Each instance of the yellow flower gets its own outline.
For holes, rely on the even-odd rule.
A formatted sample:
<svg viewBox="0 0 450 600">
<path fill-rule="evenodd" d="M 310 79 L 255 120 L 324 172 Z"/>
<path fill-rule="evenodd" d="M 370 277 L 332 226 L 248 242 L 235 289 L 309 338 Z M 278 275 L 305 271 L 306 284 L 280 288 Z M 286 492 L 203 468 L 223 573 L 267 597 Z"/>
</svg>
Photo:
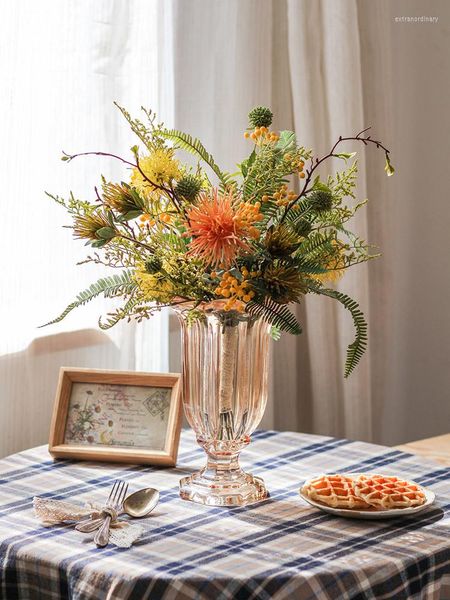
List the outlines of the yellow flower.
<svg viewBox="0 0 450 600">
<path fill-rule="evenodd" d="M 323 283 L 335 283 L 340 280 L 344 273 L 344 269 L 336 270 L 336 267 L 332 267 L 332 270 L 324 273 L 311 275 L 312 278 L 320 281 Z"/>
<path fill-rule="evenodd" d="M 172 149 L 159 148 L 148 156 L 139 159 L 139 166 L 141 170 L 134 167 L 131 178 L 131 185 L 148 200 L 156 200 L 160 197 L 160 192 L 153 184 L 159 186 L 170 183 L 174 179 L 180 178 L 181 174 L 179 163 L 174 157 Z"/>
<path fill-rule="evenodd" d="M 144 271 L 137 271 L 135 274 L 136 281 L 146 300 L 150 301 L 154 301 L 162 303 L 168 303 L 176 296 L 173 284 L 166 278 L 160 275 L 150 274 Z"/>
<path fill-rule="evenodd" d="M 345 260 L 345 248 L 338 242 L 334 241 L 333 245 L 335 248 L 335 253 L 328 258 L 327 262 L 322 266 L 326 269 L 330 269 L 327 272 L 318 274 L 311 275 L 312 278 L 324 283 L 335 283 L 341 279 L 345 272 L 346 265 Z"/>
</svg>

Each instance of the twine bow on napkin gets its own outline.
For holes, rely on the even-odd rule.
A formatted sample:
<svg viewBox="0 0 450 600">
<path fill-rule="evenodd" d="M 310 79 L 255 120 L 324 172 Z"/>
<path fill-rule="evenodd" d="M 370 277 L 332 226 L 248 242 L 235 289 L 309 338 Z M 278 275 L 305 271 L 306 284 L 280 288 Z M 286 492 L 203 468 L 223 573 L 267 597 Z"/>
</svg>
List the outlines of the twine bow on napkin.
<svg viewBox="0 0 450 600">
<path fill-rule="evenodd" d="M 129 548 L 140 536 L 145 530 L 139 525 L 134 525 L 130 524 L 126 521 L 120 521 L 118 512 L 111 507 L 101 506 L 90 502 L 83 506 L 71 502 L 34 497 L 33 504 L 35 515 L 45 527 L 66 522 L 72 522 L 76 525 L 76 529 L 84 533 L 89 533 L 95 531 L 103 522 L 107 516 L 111 517 L 109 541 L 115 545 L 122 548 Z"/>
</svg>

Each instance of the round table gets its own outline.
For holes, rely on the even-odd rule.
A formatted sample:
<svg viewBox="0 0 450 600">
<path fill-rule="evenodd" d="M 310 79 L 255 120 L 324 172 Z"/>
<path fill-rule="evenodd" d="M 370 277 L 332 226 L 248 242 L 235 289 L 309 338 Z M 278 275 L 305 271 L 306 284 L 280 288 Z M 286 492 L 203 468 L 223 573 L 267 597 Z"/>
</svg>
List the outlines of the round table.
<svg viewBox="0 0 450 600">
<path fill-rule="evenodd" d="M 43 446 L 0 460 L 0 598 L 41 600 L 67 598 L 76 600 L 131 599 L 262 599 L 404 599 L 445 598 L 450 580 L 450 469 L 392 449 L 360 442 L 287 432 L 259 431 L 241 456 L 243 466 L 264 478 L 271 495 L 270 499 L 254 506 L 235 508 L 210 508 L 181 500 L 178 495 L 178 479 L 203 464 L 204 457 L 191 432 L 182 432 L 178 468 L 166 469 L 72 461 L 53 461 Z M 437 496 L 436 505 L 421 514 L 396 520 L 362 521 L 329 516 L 305 504 L 298 495 L 298 489 L 306 478 L 318 472 L 344 471 L 356 472 L 366 471 L 401 474 L 433 489 Z M 33 514 L 32 501 L 34 495 L 81 502 L 105 500 L 113 480 L 118 478 L 128 481 L 131 490 L 151 486 L 160 489 L 162 499 L 154 512 L 142 522 L 146 532 L 132 548 L 95 547 L 91 536 L 79 533 L 67 524 L 47 528 L 40 525 Z"/>
</svg>

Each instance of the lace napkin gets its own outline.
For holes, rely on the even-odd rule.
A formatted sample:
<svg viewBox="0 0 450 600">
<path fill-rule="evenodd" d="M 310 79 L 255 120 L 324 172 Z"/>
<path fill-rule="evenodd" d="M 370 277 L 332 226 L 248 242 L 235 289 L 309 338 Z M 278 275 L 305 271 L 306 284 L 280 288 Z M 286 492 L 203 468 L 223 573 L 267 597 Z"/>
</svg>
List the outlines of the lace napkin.
<svg viewBox="0 0 450 600">
<path fill-rule="evenodd" d="M 33 504 L 35 515 L 45 527 L 65 522 L 76 522 L 90 518 L 92 519 L 101 518 L 107 515 L 111 515 L 111 517 L 109 541 L 115 545 L 122 548 L 129 548 L 140 536 L 145 531 L 142 526 L 119 520 L 116 512 L 112 513 L 110 508 L 98 505 L 90 502 L 83 506 L 71 502 L 34 497 Z"/>
</svg>

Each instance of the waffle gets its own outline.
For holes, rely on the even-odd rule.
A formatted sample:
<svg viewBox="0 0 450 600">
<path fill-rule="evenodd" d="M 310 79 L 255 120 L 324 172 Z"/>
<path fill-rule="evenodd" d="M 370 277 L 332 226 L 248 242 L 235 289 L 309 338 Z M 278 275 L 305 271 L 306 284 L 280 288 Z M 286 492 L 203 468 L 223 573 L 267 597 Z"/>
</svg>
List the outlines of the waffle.
<svg viewBox="0 0 450 600">
<path fill-rule="evenodd" d="M 335 508 L 363 510 L 372 508 L 369 504 L 360 497 L 356 495 L 353 487 L 354 479 L 348 476 L 340 474 L 335 474 L 331 475 L 325 475 L 311 480 L 301 488 L 301 492 L 306 496 L 312 500 L 326 505 Z"/>
<path fill-rule="evenodd" d="M 423 489 L 419 485 L 394 476 L 376 475 L 360 475 L 353 483 L 353 488 L 356 496 L 371 506 L 383 510 L 414 507 L 422 505 L 426 500 Z"/>
</svg>

